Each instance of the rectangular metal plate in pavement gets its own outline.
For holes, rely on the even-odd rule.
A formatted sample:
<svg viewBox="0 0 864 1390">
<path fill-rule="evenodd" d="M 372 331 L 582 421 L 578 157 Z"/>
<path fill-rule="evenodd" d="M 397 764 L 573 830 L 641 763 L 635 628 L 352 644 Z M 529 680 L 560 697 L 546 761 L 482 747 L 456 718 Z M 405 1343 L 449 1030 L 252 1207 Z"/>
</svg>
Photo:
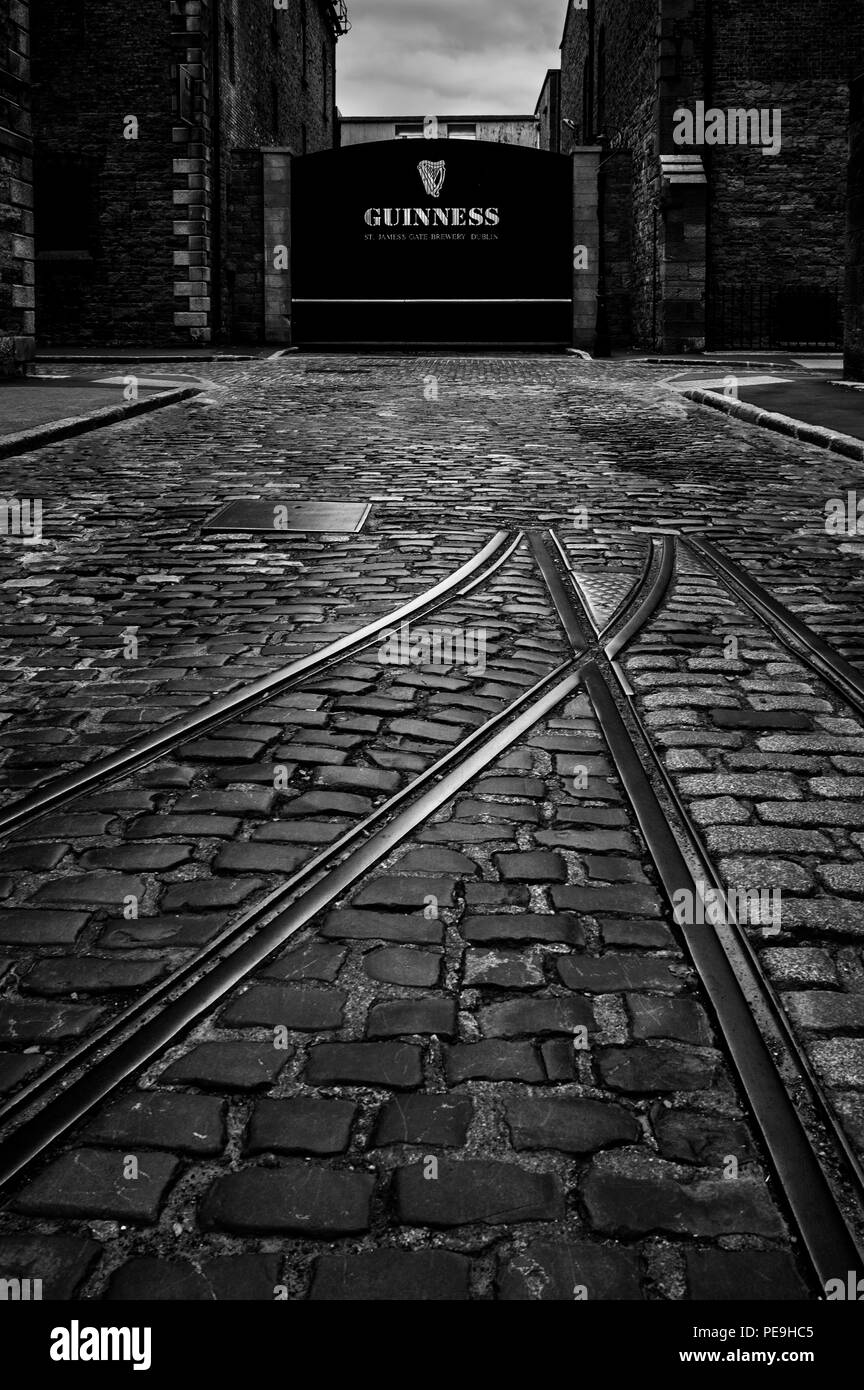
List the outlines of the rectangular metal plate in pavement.
<svg viewBox="0 0 864 1390">
<path fill-rule="evenodd" d="M 315 502 L 296 502 L 284 503 L 275 498 L 267 501 L 244 500 L 228 504 L 203 526 L 203 531 L 238 532 L 274 535 L 305 532 L 351 534 L 361 531 L 371 509 L 371 503 Z"/>
</svg>

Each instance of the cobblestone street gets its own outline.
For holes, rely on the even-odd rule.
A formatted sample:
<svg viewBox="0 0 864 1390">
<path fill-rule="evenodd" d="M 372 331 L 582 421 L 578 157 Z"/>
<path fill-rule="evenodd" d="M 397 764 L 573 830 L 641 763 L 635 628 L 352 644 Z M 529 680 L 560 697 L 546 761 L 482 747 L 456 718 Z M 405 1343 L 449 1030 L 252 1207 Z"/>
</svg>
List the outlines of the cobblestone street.
<svg viewBox="0 0 864 1390">
<path fill-rule="evenodd" d="M 0 1096 L 1 1182 L 0 1273 L 45 1280 L 45 1298 L 98 1300 L 737 1300 L 817 1300 L 836 1271 L 815 1248 L 722 1001 L 728 995 L 698 943 L 711 937 L 756 981 L 754 1036 L 853 1236 L 864 1231 L 864 727 L 863 536 L 826 529 L 826 505 L 864 488 L 861 464 L 690 404 L 667 383 L 678 369 L 641 360 L 589 361 L 570 356 L 289 356 L 206 366 L 207 392 L 170 408 L 4 460 L 4 496 L 42 499 L 42 538 L 0 537 Z M 248 534 L 204 528 L 227 502 L 372 504 L 359 533 Z M 677 911 L 666 827 L 695 883 L 714 872 L 719 889 L 783 905 L 733 931 Z M 112 776 L 87 767 L 160 730 L 164 741 Z M 445 657 L 396 641 L 409 629 L 461 637 Z M 189 987 L 200 991 L 181 1028 L 146 1031 Z M 219 699 L 231 707 L 200 729 L 195 719 Z M 384 621 L 416 600 L 417 623 Z M 247 699 L 246 688 L 267 677 L 283 683 Z M 771 603 L 810 629 L 803 642 Z M 120 1065 L 140 1028 L 137 1065 Z M 117 1076 L 93 1088 L 116 1052 Z M 177 375 L 149 361 L 140 376 Z"/>
</svg>

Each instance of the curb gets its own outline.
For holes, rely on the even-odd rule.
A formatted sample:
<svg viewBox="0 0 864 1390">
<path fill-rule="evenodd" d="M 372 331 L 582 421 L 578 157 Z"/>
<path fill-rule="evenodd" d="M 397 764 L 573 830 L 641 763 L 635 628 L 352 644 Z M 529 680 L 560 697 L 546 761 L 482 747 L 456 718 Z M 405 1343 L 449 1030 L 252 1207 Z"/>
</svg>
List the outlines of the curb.
<svg viewBox="0 0 864 1390">
<path fill-rule="evenodd" d="M 790 417 L 763 410 L 759 407 L 709 391 L 689 389 L 680 393 L 685 397 L 698 404 L 718 409 L 745 423 L 757 425 L 808 444 L 827 449 L 858 462 L 864 462 L 864 441 L 817 425 L 806 424 Z"/>
<path fill-rule="evenodd" d="M 5 458 L 107 426 L 178 403 L 200 393 L 202 388 L 198 386 L 187 386 L 157 393 L 147 398 L 97 410 L 87 415 L 62 419 L 25 431 L 0 437 L 0 458 Z"/>
</svg>

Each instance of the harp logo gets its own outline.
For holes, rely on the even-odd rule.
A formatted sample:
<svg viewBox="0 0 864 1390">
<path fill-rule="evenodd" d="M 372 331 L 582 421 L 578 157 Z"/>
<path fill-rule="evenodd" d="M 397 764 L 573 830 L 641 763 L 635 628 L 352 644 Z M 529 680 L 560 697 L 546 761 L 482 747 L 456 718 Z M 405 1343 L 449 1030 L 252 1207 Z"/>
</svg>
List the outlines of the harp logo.
<svg viewBox="0 0 864 1390">
<path fill-rule="evenodd" d="M 418 168 L 426 193 L 431 197 L 438 198 L 442 191 L 446 176 L 446 164 L 443 160 L 436 162 L 425 160 L 420 162 Z"/>
</svg>

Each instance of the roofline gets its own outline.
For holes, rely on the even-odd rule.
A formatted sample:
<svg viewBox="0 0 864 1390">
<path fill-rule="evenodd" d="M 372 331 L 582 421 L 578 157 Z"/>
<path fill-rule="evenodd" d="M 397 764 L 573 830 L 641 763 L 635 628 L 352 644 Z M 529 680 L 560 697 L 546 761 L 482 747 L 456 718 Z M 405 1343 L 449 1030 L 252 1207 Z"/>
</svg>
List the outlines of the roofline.
<svg viewBox="0 0 864 1390">
<path fill-rule="evenodd" d="M 587 10 L 575 10 L 570 0 L 567 0 L 567 6 L 563 31 L 559 49 L 563 49 L 568 33 L 571 21 L 576 14 L 581 14 L 587 17 Z"/>
<path fill-rule="evenodd" d="M 442 122 L 465 123 L 485 121 L 512 122 L 534 122 L 535 114 L 487 114 L 459 113 L 447 115 L 439 115 L 435 118 Z M 342 123 L 422 123 L 425 115 L 411 114 L 408 115 L 358 116 L 340 116 Z"/>
<path fill-rule="evenodd" d="M 545 90 L 549 82 L 550 77 L 557 77 L 560 81 L 561 75 L 561 67 L 547 69 L 546 75 L 540 90 L 535 108 L 535 117 L 538 117 L 539 107 Z"/>
</svg>

